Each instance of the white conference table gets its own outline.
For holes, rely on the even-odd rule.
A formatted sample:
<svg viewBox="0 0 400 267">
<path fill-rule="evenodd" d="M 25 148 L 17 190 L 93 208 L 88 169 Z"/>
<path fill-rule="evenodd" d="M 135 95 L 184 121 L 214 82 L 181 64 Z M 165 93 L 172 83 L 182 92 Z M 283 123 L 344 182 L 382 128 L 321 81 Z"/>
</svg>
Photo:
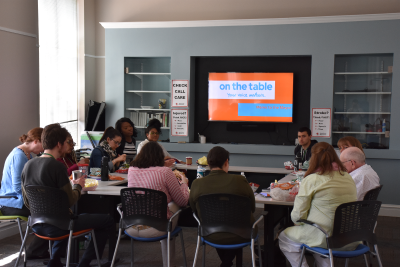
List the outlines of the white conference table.
<svg viewBox="0 0 400 267">
<path fill-rule="evenodd" d="M 290 170 L 286 170 L 285 168 L 278 168 L 262 167 L 258 167 L 238 166 L 229 166 L 229 171 L 234 172 L 243 172 L 264 173 L 285 174 L 289 174 L 293 171 Z M 177 169 L 196 170 L 197 170 L 197 164 L 188 165 L 184 164 L 176 164 L 172 167 L 176 167 Z M 209 170 L 209 166 L 204 166 L 205 170 Z"/>
</svg>

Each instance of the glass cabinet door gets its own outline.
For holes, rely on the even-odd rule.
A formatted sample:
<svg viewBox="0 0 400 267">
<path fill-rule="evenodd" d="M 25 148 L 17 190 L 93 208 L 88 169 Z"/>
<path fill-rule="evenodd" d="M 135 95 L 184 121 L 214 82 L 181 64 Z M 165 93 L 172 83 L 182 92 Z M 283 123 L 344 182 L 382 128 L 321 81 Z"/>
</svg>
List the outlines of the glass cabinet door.
<svg viewBox="0 0 400 267">
<path fill-rule="evenodd" d="M 332 142 L 335 147 L 340 138 L 351 135 L 358 139 L 366 148 L 380 148 L 389 149 L 390 129 L 391 105 L 393 54 L 366 54 L 362 55 L 335 55 L 333 111 L 332 130 Z"/>
</svg>

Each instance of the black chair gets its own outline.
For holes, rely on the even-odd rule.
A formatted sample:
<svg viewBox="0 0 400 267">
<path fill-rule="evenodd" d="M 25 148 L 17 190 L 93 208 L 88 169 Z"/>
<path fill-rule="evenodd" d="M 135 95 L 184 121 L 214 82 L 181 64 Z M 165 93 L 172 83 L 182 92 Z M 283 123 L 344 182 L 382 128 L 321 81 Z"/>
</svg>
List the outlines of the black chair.
<svg viewBox="0 0 400 267">
<path fill-rule="evenodd" d="M 131 265 L 132 267 L 134 262 L 133 251 L 133 240 L 145 242 L 153 242 L 167 239 L 167 248 L 168 266 L 170 266 L 170 238 L 180 234 L 184 264 L 185 267 L 187 266 L 182 229 L 178 226 L 172 232 L 172 221 L 182 210 L 178 210 L 170 219 L 167 219 L 167 212 L 168 208 L 167 197 L 165 193 L 161 191 L 144 188 L 126 188 L 121 190 L 120 196 L 121 194 L 122 205 L 117 207 L 117 209 L 121 216 L 119 227 L 119 231 L 118 238 L 111 266 L 112 267 L 114 266 L 116 255 L 120 241 L 122 232 L 124 229 L 126 235 L 131 238 Z M 146 225 L 154 228 L 158 230 L 168 232 L 165 235 L 151 238 L 143 238 L 130 236 L 125 230 L 133 225 Z"/>
<path fill-rule="evenodd" d="M 17 215 L 3 215 L 0 210 L 0 221 L 4 221 L 13 222 L 17 221 L 18 225 L 19 232 L 20 234 L 21 240 L 23 243 L 23 233 L 21 225 L 21 220 L 26 221 L 28 220 L 28 218 L 23 216 Z M 0 198 L 8 199 L 11 198 L 18 199 L 18 197 L 14 196 L 0 196 Z M 24 262 L 24 266 L 26 266 L 26 253 L 24 253 Z M 25 246 L 24 248 L 24 252 L 25 252 Z"/>
<path fill-rule="evenodd" d="M 383 186 L 384 185 L 380 185 L 380 186 L 367 192 L 365 195 L 363 200 L 377 200 L 378 197 L 381 190 Z"/>
<path fill-rule="evenodd" d="M 363 255 L 367 266 L 368 266 L 368 261 L 366 255 L 370 250 L 367 245 L 359 244 L 355 250 L 351 251 L 334 251 L 333 248 L 339 248 L 351 243 L 359 241 L 364 241 L 368 243 L 373 244 L 378 261 L 380 267 L 382 267 L 382 265 L 377 246 L 376 237 L 374 231 L 379 211 L 382 203 L 378 201 L 359 201 L 355 202 L 345 203 L 338 206 L 335 213 L 332 235 L 330 236 L 325 230 L 315 223 L 304 219 L 297 221 L 317 228 L 324 233 L 326 237 L 327 249 L 316 247 L 310 247 L 305 244 L 301 245 L 302 251 L 301 260 L 298 267 L 301 267 L 305 252 L 308 251 L 330 259 L 331 267 L 335 266 L 334 265 L 333 257 L 346 258 L 346 267 L 348 266 L 349 258 Z"/>
<path fill-rule="evenodd" d="M 36 224 L 41 223 L 49 224 L 57 227 L 63 230 L 68 230 L 70 233 L 59 237 L 52 238 L 44 236 L 41 236 L 35 233 L 36 236 L 43 239 L 49 240 L 50 254 L 51 256 L 51 241 L 59 241 L 68 238 L 68 245 L 66 266 L 69 267 L 70 259 L 70 254 L 72 239 L 88 234 L 92 234 L 92 243 L 93 241 L 97 259 L 98 266 L 100 267 L 100 261 L 96 241 L 95 234 L 93 229 L 88 229 L 76 232 L 73 231 L 74 223 L 74 219 L 69 212 L 69 203 L 67 195 L 65 192 L 57 188 L 42 186 L 35 186 L 26 186 L 25 189 L 29 203 L 30 210 L 31 214 L 28 218 L 28 222 L 26 232 L 15 266 L 17 267 L 18 265 L 22 250 L 25 244 L 30 228 Z"/>
<path fill-rule="evenodd" d="M 252 254 L 252 266 L 255 267 L 254 243 L 257 241 L 259 255 L 261 255 L 260 245 L 258 241 L 258 235 L 256 235 L 254 229 L 257 224 L 262 220 L 266 213 L 264 213 L 257 219 L 255 223 L 251 224 L 250 220 L 251 212 L 251 203 L 249 198 L 242 196 L 230 194 L 209 194 L 198 197 L 200 219 L 193 212 L 193 215 L 198 222 L 198 238 L 193 267 L 195 267 L 197 259 L 199 247 L 203 244 L 203 267 L 205 266 L 205 250 L 206 244 L 219 249 L 236 249 L 245 247 L 250 245 Z M 248 242 L 238 244 L 223 245 L 212 243 L 203 238 L 208 236 L 208 235 L 222 232 L 235 234 L 243 238 L 252 240 Z M 243 263 L 239 261 L 237 256 L 237 267 Z M 260 266 L 262 266 L 262 257 L 259 256 Z"/>
</svg>

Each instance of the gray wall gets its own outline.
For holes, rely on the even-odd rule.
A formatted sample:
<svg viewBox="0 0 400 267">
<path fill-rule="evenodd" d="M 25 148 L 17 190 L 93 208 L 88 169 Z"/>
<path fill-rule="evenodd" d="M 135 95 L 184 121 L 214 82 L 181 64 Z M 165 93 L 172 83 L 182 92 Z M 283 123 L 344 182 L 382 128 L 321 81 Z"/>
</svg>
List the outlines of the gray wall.
<svg viewBox="0 0 400 267">
<path fill-rule="evenodd" d="M 106 29 L 105 97 L 107 104 L 106 124 L 111 125 L 124 114 L 123 100 L 124 96 L 124 74 L 122 70 L 124 62 L 124 57 L 145 57 L 166 56 L 171 57 L 171 65 L 172 79 L 190 79 L 190 62 L 192 56 L 288 55 L 312 55 L 311 102 L 311 108 L 332 108 L 334 59 L 335 54 L 394 53 L 394 65 L 400 61 L 400 37 L 396 32 L 400 27 L 400 20 L 388 21 L 333 23 L 290 25 L 211 27 L 154 29 Z M 400 204 L 400 199 L 396 197 L 395 188 L 400 188 L 400 181 L 395 177 L 396 167 L 399 162 L 400 142 L 394 138 L 400 134 L 400 119 L 392 115 L 391 120 L 391 137 L 390 150 L 382 151 L 367 151 L 368 162 L 376 168 L 385 186 L 382 192 L 382 200 L 388 204 Z M 268 146 L 258 155 L 254 156 L 254 146 L 248 145 L 242 147 L 232 155 L 232 165 L 245 165 L 275 167 L 281 167 L 284 160 L 292 159 L 292 148 Z M 168 144 L 168 150 L 174 151 L 183 157 L 187 153 L 192 152 L 192 156 L 196 156 L 199 148 L 188 144 Z M 394 68 L 392 91 L 393 102 L 400 99 L 400 77 Z M 189 138 L 171 138 L 172 142 L 193 140 L 194 133 L 192 129 Z M 197 89 L 192 86 L 191 90 L 190 105 L 194 106 L 195 101 L 193 92 Z M 392 114 L 397 114 L 400 108 L 398 105 L 392 105 Z M 190 124 L 193 124 L 193 109 L 190 109 Z M 318 138 L 319 141 L 331 142 L 330 138 Z M 206 151 L 200 151 L 200 154 L 205 155 Z M 185 146 L 192 147 L 185 150 Z"/>
<path fill-rule="evenodd" d="M 18 138 L 31 129 L 39 126 L 39 56 L 36 38 L 21 35 L 0 30 L 0 123 L 1 127 L 0 150 L 0 162 L 1 178 L 5 159 L 14 147 L 20 144 Z M 0 27 L 2 27 L 27 33 L 37 35 L 38 11 L 38 6 L 37 1 L 14 0 L 12 1 L 0 1 Z"/>
</svg>

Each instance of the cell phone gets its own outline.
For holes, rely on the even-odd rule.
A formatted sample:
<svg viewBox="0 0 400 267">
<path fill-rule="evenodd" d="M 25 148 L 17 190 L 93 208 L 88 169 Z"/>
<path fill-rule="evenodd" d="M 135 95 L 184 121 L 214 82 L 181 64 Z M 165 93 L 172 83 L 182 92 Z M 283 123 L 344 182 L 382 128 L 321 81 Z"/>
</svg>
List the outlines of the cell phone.
<svg viewBox="0 0 400 267">
<path fill-rule="evenodd" d="M 267 197 L 271 197 L 269 193 L 263 192 L 259 193 L 260 195 L 267 198 Z"/>
</svg>

